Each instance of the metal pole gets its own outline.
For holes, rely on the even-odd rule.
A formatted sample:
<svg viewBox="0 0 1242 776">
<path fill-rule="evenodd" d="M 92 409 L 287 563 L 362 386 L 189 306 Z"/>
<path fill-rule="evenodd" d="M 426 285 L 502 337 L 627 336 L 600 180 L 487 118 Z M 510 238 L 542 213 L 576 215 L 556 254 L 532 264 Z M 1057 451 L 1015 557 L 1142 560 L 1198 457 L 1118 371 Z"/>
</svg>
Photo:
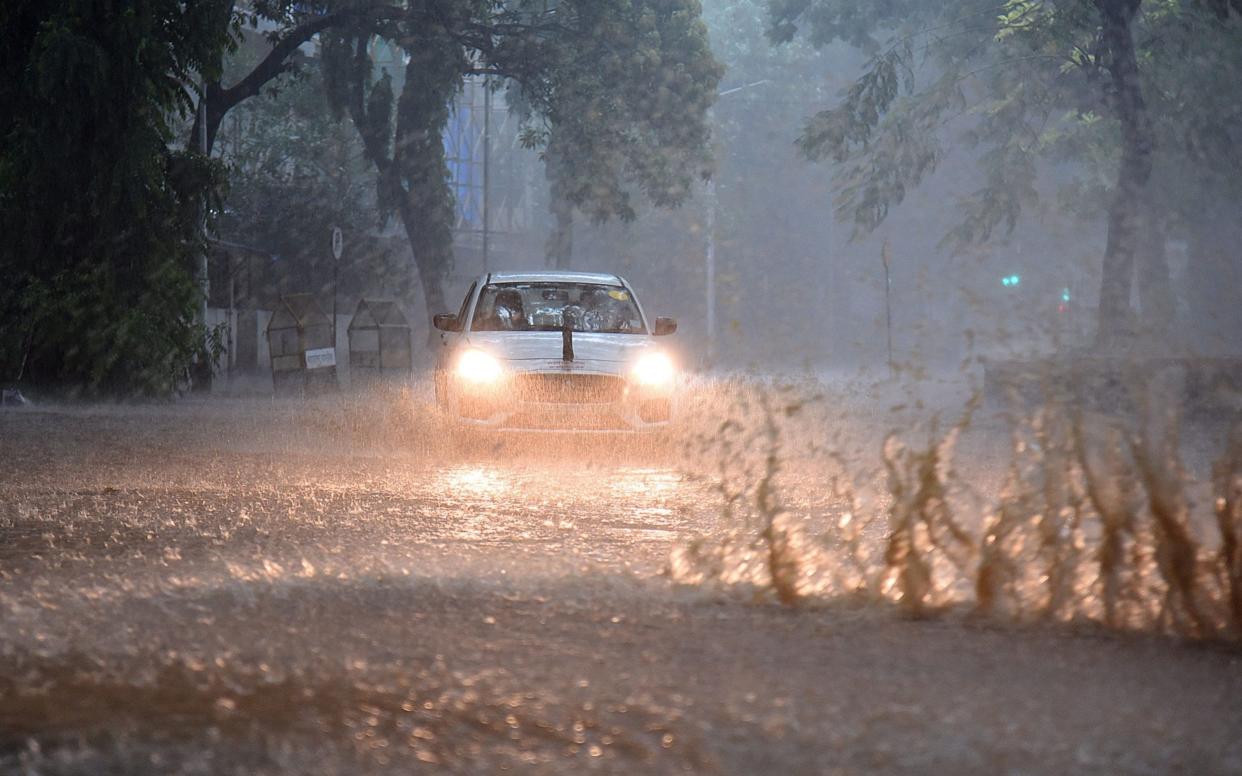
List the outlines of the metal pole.
<svg viewBox="0 0 1242 776">
<path fill-rule="evenodd" d="M 715 226 L 717 205 L 715 179 L 710 177 L 707 182 L 706 196 L 707 200 L 706 223 L 705 289 L 706 303 L 706 325 L 707 337 L 706 358 L 708 365 L 714 365 L 716 345 L 716 261 Z M 718 92 L 716 97 L 724 97 L 747 89 L 773 83 L 768 79 L 762 79 L 748 84 Z M 714 121 L 714 112 L 709 108 L 708 116 L 710 121 Z"/>
<path fill-rule="evenodd" d="M 483 156 L 482 203 L 482 250 L 483 272 L 487 273 L 489 269 L 490 204 L 490 141 L 491 103 L 489 83 L 485 76 L 483 84 L 484 92 Z"/>
<path fill-rule="evenodd" d="M 891 290 L 891 276 L 890 272 L 891 254 L 889 241 L 885 240 L 881 254 L 885 277 L 885 297 L 886 319 L 887 349 L 887 358 L 890 377 L 895 373 L 893 356 L 892 335 Z"/>
<path fill-rule="evenodd" d="M 337 344 L 337 290 L 339 266 L 339 260 L 333 259 L 333 285 L 332 308 L 332 346 L 335 355 Z"/>
<path fill-rule="evenodd" d="M 228 352 L 226 356 L 227 374 L 227 383 L 231 387 L 235 365 L 236 335 L 235 277 L 235 265 L 232 255 L 226 254 L 228 258 L 229 294 L 228 334 Z"/>
<path fill-rule="evenodd" d="M 709 179 L 707 183 L 706 241 L 705 272 L 705 287 L 707 346 L 707 363 L 713 366 L 715 357 L 716 323 L 716 295 L 715 226 L 717 201 L 716 196 L 715 179 Z"/>
</svg>

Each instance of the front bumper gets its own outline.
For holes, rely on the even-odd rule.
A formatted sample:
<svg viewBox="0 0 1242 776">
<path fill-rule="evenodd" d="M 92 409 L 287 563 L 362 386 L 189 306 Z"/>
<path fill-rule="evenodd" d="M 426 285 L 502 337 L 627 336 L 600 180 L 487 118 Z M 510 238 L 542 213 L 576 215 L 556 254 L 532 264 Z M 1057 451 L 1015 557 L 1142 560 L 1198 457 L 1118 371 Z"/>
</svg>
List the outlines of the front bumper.
<svg viewBox="0 0 1242 776">
<path fill-rule="evenodd" d="M 495 384 L 478 387 L 462 383 L 455 384 L 449 409 L 462 426 L 502 431 L 651 432 L 668 427 L 672 412 L 673 386 L 659 387 L 642 386 L 620 375 L 600 371 L 562 369 L 535 369 L 509 374 Z"/>
</svg>

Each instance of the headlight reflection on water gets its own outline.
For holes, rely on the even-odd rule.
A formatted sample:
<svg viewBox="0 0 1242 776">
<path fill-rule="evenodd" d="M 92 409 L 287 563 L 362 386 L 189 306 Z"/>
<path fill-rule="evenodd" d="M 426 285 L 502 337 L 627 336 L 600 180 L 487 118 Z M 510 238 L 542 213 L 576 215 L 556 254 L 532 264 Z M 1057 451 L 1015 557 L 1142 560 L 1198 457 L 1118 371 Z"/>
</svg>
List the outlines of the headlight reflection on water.
<svg viewBox="0 0 1242 776">
<path fill-rule="evenodd" d="M 662 496 L 674 492 L 683 479 L 674 471 L 661 469 L 641 468 L 636 469 L 626 468 L 618 471 L 607 480 L 607 488 L 612 492 L 624 493 L 627 497 L 640 496 Z"/>
<path fill-rule="evenodd" d="M 475 498 L 498 498 L 514 488 L 512 481 L 496 468 L 481 466 L 468 466 L 451 469 L 444 474 L 446 492 L 467 494 Z"/>
</svg>

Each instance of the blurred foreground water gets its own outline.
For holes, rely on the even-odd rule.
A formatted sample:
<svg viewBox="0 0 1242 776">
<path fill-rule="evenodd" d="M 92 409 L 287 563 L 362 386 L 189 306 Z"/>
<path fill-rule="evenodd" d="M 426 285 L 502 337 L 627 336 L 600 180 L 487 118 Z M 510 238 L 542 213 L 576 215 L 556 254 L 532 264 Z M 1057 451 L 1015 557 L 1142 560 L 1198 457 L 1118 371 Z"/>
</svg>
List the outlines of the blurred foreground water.
<svg viewBox="0 0 1242 776">
<path fill-rule="evenodd" d="M 884 435 L 898 427 L 911 450 L 943 437 L 961 412 L 950 400 L 930 437 L 937 396 L 862 395 L 824 400 L 822 388 L 806 383 L 781 391 L 705 390 L 672 440 L 650 444 L 543 439 L 456 445 L 418 395 L 294 403 L 216 400 L 168 405 L 19 408 L 0 419 L 0 771 L 15 773 L 253 773 L 564 772 L 970 772 L 1225 773 L 1242 771 L 1242 655 L 1220 641 L 1186 642 L 1085 624 L 963 617 L 951 606 L 961 581 L 948 569 L 929 568 L 927 614 L 950 605 L 947 616 L 915 620 L 893 591 L 912 580 L 876 578 L 890 593 L 862 594 L 857 575 L 885 565 L 889 527 L 873 519 L 851 535 L 852 521 L 894 514 L 893 468 L 912 466 Z M 945 498 L 963 532 L 982 537 L 999 496 L 1027 480 L 1013 475 L 1014 427 L 1000 414 L 982 412 L 955 437 L 954 474 Z M 777 605 L 769 558 L 754 555 L 780 536 L 796 561 L 793 608 Z M 1178 443 L 1188 474 L 1205 475 L 1222 444 L 1189 428 Z M 1211 485 L 1198 478 L 1193 527 L 1210 540 Z M 853 548 L 826 537 L 853 537 L 867 557 L 846 569 Z"/>
</svg>

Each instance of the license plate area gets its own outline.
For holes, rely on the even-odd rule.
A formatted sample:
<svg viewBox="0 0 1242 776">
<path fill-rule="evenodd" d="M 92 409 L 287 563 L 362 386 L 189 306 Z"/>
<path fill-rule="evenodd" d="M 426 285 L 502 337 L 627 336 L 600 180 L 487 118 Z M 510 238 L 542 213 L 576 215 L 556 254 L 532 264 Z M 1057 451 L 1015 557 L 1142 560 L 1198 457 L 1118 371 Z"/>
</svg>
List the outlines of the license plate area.
<svg viewBox="0 0 1242 776">
<path fill-rule="evenodd" d="M 536 404 L 606 404 L 620 402 L 625 396 L 625 382 L 622 378 L 610 375 L 571 373 L 542 372 L 516 375 L 514 388 L 517 401 Z"/>
</svg>

